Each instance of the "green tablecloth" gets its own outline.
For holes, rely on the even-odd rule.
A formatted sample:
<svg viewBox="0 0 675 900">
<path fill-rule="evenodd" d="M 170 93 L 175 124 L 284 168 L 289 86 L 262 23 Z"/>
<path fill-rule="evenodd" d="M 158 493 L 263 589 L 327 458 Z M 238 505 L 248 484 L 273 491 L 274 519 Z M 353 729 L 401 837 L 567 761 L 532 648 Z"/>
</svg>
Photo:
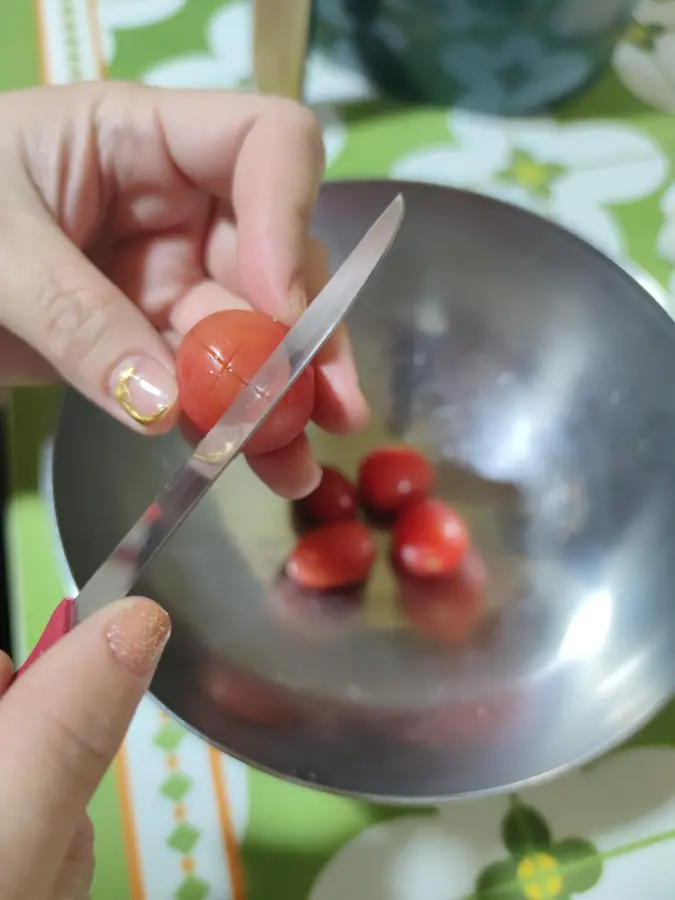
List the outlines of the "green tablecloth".
<svg viewBox="0 0 675 900">
<path fill-rule="evenodd" d="M 95 900 L 203 900 L 305 900 L 337 900 L 345 895 L 370 900 L 567 900 L 583 893 L 591 900 L 646 897 L 650 900 L 673 900 L 675 862 L 675 707 L 668 709 L 624 749 L 588 769 L 513 797 L 464 802 L 436 810 L 393 810 L 320 794 L 285 784 L 216 754 L 164 716 L 148 699 L 137 715 L 120 759 L 98 794 L 93 811 L 98 834 Z M 637 267 L 650 290 L 675 290 L 675 185 L 671 184 L 675 125 L 668 113 L 675 111 L 675 0 L 645 0 L 633 26 L 616 52 L 614 67 L 592 90 L 552 118 L 503 121 L 459 112 L 391 106 L 374 99 L 360 80 L 314 54 L 310 62 L 309 97 L 324 122 L 330 177 L 394 176 L 460 185 L 495 194 L 552 216 L 610 254 Z M 98 0 L 15 0 L 4 7 L 0 86 L 10 88 L 45 80 L 66 82 L 106 75 L 165 85 L 244 85 L 250 81 L 250 12 L 246 3 L 223 0 Z M 19 392 L 12 407 L 12 493 L 8 516 L 14 622 L 21 651 L 35 640 L 54 601 L 68 589 L 58 569 L 50 521 L 39 491 L 39 468 L 57 401 L 51 392 Z M 592 17 L 592 1 L 578 7 Z"/>
</svg>

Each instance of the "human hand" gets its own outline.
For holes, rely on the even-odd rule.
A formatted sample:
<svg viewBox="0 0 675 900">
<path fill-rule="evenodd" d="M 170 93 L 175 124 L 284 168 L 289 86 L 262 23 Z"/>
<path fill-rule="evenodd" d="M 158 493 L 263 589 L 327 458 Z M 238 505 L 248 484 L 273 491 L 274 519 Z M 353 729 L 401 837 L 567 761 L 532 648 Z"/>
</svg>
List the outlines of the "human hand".
<svg viewBox="0 0 675 900">
<path fill-rule="evenodd" d="M 172 349 L 197 321 L 216 310 L 249 305 L 291 324 L 328 278 L 325 248 L 307 235 L 323 172 L 323 148 L 320 129 L 309 111 L 287 100 L 215 91 L 163 90 L 130 84 L 105 82 L 30 90 L 0 96 L 0 381 L 18 384 L 62 377 L 111 414 L 136 430 L 158 434 L 174 426 L 178 412 Z M 369 412 L 358 385 L 346 331 L 341 328 L 322 350 L 315 364 L 317 394 L 314 421 L 329 432 L 345 433 L 364 425 Z M 283 496 L 296 497 L 314 488 L 320 475 L 303 434 L 291 446 L 248 460 L 256 472 Z"/>
<path fill-rule="evenodd" d="M 0 807 L 5 813 L 0 821 L 0 896 L 5 900 L 87 900 L 93 873 L 93 830 L 86 813 L 88 803 L 119 748 L 137 706 L 146 691 L 170 633 L 169 617 L 158 605 L 144 598 L 129 598 L 110 605 L 85 620 L 47 652 L 10 686 L 12 671 L 10 658 L 0 653 Z"/>
</svg>

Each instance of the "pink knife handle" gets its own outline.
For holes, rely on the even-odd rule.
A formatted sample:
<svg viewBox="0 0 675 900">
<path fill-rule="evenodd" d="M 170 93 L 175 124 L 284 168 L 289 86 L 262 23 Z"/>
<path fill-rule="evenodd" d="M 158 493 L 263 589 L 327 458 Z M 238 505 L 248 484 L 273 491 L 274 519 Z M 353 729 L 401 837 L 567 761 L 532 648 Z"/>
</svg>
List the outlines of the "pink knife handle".
<svg viewBox="0 0 675 900">
<path fill-rule="evenodd" d="M 73 599 L 65 598 L 56 608 L 52 614 L 42 634 L 33 650 L 22 666 L 15 672 L 14 679 L 20 676 L 40 657 L 71 630 L 74 624 L 75 605 Z"/>
</svg>

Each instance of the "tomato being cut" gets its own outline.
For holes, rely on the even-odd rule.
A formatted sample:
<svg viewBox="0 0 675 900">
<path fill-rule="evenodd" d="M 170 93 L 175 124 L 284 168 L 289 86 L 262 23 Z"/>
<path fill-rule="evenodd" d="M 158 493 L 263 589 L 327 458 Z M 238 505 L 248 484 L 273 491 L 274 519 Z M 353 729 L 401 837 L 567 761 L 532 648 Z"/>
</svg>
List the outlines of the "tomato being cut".
<svg viewBox="0 0 675 900">
<path fill-rule="evenodd" d="M 299 586 L 308 589 L 322 591 L 334 591 L 347 588 L 362 582 L 367 578 L 376 556 L 376 548 L 370 532 L 363 523 L 355 520 L 324 525 L 310 531 L 300 538 L 286 564 L 286 574 Z"/>
<path fill-rule="evenodd" d="M 461 563 L 469 547 L 469 534 L 462 520 L 453 509 L 441 500 L 434 498 L 426 498 L 409 505 L 400 512 L 393 529 L 392 555 L 395 566 L 411 576 L 434 578 L 453 574 Z"/>
<path fill-rule="evenodd" d="M 357 501 L 356 490 L 349 480 L 337 469 L 326 466 L 323 470 L 322 479 L 318 487 L 300 502 L 300 508 L 303 514 L 310 520 L 316 523 L 327 523 L 355 519 L 357 510 Z"/>
<path fill-rule="evenodd" d="M 359 469 L 358 488 L 361 500 L 367 509 L 382 514 L 394 513 L 407 503 L 425 496 L 432 484 L 434 472 L 431 465 L 420 452 L 411 447 L 394 445 L 377 449 L 365 457 Z"/>
<path fill-rule="evenodd" d="M 230 310 L 216 313 L 202 320 L 186 334 L 178 350 L 176 369 L 180 402 L 185 415 L 200 433 L 208 431 L 229 407 L 241 390 L 262 366 L 287 333 L 287 327 L 261 313 L 244 310 Z M 257 433 L 252 436 L 246 449 L 247 453 L 265 453 L 286 445 L 301 433 L 312 414 L 314 403 L 314 373 L 309 366 L 270 414 Z M 267 399 L 261 395 L 261 412 Z M 252 410 L 253 417 L 259 410 Z"/>
</svg>

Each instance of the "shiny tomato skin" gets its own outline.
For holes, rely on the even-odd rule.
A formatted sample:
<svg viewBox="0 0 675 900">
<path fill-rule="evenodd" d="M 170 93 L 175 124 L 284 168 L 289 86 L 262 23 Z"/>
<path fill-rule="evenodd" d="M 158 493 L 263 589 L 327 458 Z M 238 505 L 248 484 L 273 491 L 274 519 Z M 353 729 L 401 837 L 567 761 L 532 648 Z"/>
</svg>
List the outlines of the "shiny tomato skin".
<svg viewBox="0 0 675 900">
<path fill-rule="evenodd" d="M 394 445 L 374 450 L 364 458 L 359 469 L 358 488 L 361 501 L 368 510 L 382 514 L 393 514 L 408 503 L 424 497 L 431 488 L 434 477 L 434 470 L 428 460 L 416 449 L 403 445 Z"/>
<path fill-rule="evenodd" d="M 332 467 L 325 466 L 323 470 L 322 479 L 318 487 L 300 502 L 300 508 L 303 514 L 311 521 L 319 524 L 351 520 L 355 518 L 357 513 L 357 498 L 356 489 L 342 472 Z"/>
<path fill-rule="evenodd" d="M 259 312 L 244 310 L 230 310 L 212 314 L 201 321 L 186 334 L 177 352 L 176 369 L 180 403 L 185 415 L 201 435 L 214 426 L 242 389 L 257 372 L 286 335 L 288 327 Z M 312 414 L 314 403 L 314 372 L 309 366 L 274 409 L 256 434 L 252 436 L 246 448 L 247 453 L 265 453 L 286 445 L 301 433 Z"/>
<path fill-rule="evenodd" d="M 451 575 L 457 570 L 469 548 L 470 538 L 464 522 L 448 504 L 437 498 L 424 498 L 405 507 L 399 514 L 393 527 L 392 544 L 392 555 L 396 567 L 401 571 L 418 578 L 437 578 Z"/>
<path fill-rule="evenodd" d="M 466 643 L 485 616 L 485 590 L 486 576 L 483 562 L 474 551 L 469 551 L 464 557 L 459 567 L 451 577 L 437 579 L 417 579 L 404 576 L 399 579 L 399 587 L 401 607 L 409 621 L 421 634 L 441 644 L 455 646 Z"/>
<path fill-rule="evenodd" d="M 319 591 L 336 591 L 361 583 L 367 578 L 376 556 L 375 544 L 368 528 L 357 520 L 322 525 L 309 531 L 300 538 L 286 564 L 286 575 L 301 588 Z"/>
</svg>

